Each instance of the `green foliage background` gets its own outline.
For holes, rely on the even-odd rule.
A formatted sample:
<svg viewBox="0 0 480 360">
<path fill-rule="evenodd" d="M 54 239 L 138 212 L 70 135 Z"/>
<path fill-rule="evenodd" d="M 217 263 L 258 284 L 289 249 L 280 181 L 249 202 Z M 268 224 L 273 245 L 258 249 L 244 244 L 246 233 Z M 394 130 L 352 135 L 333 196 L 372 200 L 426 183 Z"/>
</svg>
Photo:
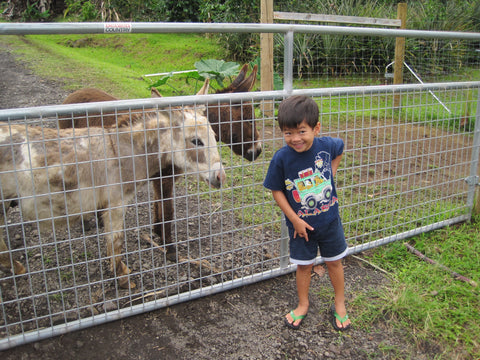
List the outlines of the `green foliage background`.
<svg viewBox="0 0 480 360">
<path fill-rule="evenodd" d="M 68 21 L 129 21 L 258 23 L 260 19 L 260 0 L 187 0 L 65 0 L 65 10 L 61 16 Z M 295 76 L 300 78 L 307 73 L 332 76 L 372 73 L 382 73 L 392 60 L 395 44 L 394 38 L 319 35 L 315 34 L 296 34 L 294 48 Z M 454 31 L 480 31 L 480 0 L 419 0 L 408 2 L 407 29 Z M 449 40 L 428 41 L 408 38 L 406 60 L 408 64 L 413 64 L 418 72 L 424 75 L 439 73 L 445 74 L 458 71 L 467 64 L 477 61 L 478 54 L 472 50 L 477 44 L 467 44 L 461 41 Z M 335 15 L 387 18 L 396 18 L 398 0 L 335 0 L 329 1 L 307 0 L 275 0 L 274 11 L 300 12 Z M 239 33 L 213 34 L 227 54 L 227 59 L 240 62 L 250 62 L 259 55 L 259 34 Z M 20 21 L 38 21 L 53 20 L 55 15 L 53 12 L 41 13 L 37 12 L 39 0 L 29 0 L 26 9 L 21 15 Z M 275 43 L 275 57 L 276 71 L 280 73 L 283 68 L 283 36 L 277 36 Z M 352 25 L 352 34 L 356 31 Z"/>
</svg>

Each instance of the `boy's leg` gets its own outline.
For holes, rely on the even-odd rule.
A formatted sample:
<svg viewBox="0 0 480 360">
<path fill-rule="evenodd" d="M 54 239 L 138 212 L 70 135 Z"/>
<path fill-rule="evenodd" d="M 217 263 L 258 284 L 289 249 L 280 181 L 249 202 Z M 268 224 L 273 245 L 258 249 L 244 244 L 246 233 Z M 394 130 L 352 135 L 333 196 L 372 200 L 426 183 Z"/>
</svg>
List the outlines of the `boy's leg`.
<svg viewBox="0 0 480 360">
<path fill-rule="evenodd" d="M 306 315 L 308 311 L 309 305 L 309 298 L 308 300 L 310 282 L 311 278 L 311 274 L 312 264 L 308 265 L 297 265 L 296 276 L 297 292 L 299 301 L 297 307 L 294 311 L 294 316 Z M 302 321 L 299 319 L 294 322 L 289 312 L 286 316 L 287 321 L 295 326 L 296 326 Z"/>
<path fill-rule="evenodd" d="M 339 316 L 343 318 L 347 313 L 345 305 L 344 284 L 344 274 L 342 260 L 338 260 L 325 262 L 327 266 L 329 275 L 335 294 L 335 309 Z M 349 318 L 342 325 L 338 319 L 336 319 L 337 326 L 340 328 L 348 326 L 351 322 Z"/>
</svg>

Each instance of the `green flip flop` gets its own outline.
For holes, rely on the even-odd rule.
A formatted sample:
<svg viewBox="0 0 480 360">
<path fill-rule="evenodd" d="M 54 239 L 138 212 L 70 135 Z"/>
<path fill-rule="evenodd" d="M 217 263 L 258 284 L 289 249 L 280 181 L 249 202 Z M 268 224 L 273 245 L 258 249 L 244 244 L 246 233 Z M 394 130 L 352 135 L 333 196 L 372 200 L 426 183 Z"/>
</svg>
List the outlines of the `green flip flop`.
<svg viewBox="0 0 480 360">
<path fill-rule="evenodd" d="M 291 324 L 285 316 L 284 320 L 285 318 L 285 324 L 292 329 L 297 330 L 299 329 L 301 324 L 302 324 L 304 319 L 306 318 L 307 314 L 303 315 L 295 315 L 293 309 L 290 313 L 291 318 L 292 316 L 293 321 Z M 296 325 L 292 324 L 294 323 L 298 320 L 302 320 Z"/>
<path fill-rule="evenodd" d="M 343 326 L 343 325 L 349 318 L 347 313 L 344 317 L 341 317 L 336 311 L 335 306 L 336 305 L 332 304 L 331 309 L 332 319 L 331 317 L 332 323 L 332 325 L 336 331 L 344 331 L 348 330 L 351 326 L 351 324 L 346 325 L 348 326 Z M 336 322 L 337 318 L 343 327 L 339 327 Z"/>
</svg>

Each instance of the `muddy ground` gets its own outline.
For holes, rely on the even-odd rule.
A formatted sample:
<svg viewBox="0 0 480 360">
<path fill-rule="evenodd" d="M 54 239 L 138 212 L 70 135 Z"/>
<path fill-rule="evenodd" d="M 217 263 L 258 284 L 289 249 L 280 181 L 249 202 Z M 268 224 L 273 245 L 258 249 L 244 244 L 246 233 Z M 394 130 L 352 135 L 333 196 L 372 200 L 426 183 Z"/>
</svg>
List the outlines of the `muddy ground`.
<svg viewBox="0 0 480 360">
<path fill-rule="evenodd" d="M 295 275 L 290 274 L 273 279 L 128 318 L 10 349 L 0 353 L 1 360 L 38 359 L 218 359 L 431 359 L 441 352 L 440 347 L 428 343 L 418 344 L 410 343 L 408 335 L 393 328 L 386 318 L 379 322 L 373 330 L 368 331 L 355 324 L 356 308 L 350 308 L 350 316 L 353 321 L 353 328 L 345 334 L 334 331 L 330 323 L 329 309 L 333 298 L 333 293 L 327 276 L 313 275 L 311 289 L 311 306 L 308 316 L 299 331 L 287 329 L 283 322 L 283 315 L 296 305 Z M 5 47 L 0 44 L 0 108 L 14 108 L 61 103 L 67 94 L 62 88 L 62 83 L 42 79 L 36 76 L 23 64 L 14 58 Z M 368 290 L 388 286 L 389 281 L 384 274 L 369 266 L 355 257 L 345 259 L 346 294 L 351 300 Z M 235 229 L 236 223 L 227 225 Z"/>
</svg>

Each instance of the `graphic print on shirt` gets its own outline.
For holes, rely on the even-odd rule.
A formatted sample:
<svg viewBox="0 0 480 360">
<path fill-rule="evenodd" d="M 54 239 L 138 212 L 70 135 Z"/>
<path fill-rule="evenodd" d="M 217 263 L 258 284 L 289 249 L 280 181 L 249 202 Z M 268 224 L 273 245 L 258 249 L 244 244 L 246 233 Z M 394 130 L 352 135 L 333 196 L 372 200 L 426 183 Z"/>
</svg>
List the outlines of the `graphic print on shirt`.
<svg viewBox="0 0 480 360">
<path fill-rule="evenodd" d="M 298 172 L 298 178 L 291 180 L 285 179 L 286 189 L 291 192 L 294 199 L 297 203 L 301 204 L 301 210 L 297 213 L 301 217 L 312 216 L 329 210 L 330 206 L 334 205 L 337 201 L 337 197 L 332 197 L 333 191 L 331 172 L 331 168 L 330 153 L 322 151 L 315 156 L 315 168 L 310 167 Z"/>
</svg>

